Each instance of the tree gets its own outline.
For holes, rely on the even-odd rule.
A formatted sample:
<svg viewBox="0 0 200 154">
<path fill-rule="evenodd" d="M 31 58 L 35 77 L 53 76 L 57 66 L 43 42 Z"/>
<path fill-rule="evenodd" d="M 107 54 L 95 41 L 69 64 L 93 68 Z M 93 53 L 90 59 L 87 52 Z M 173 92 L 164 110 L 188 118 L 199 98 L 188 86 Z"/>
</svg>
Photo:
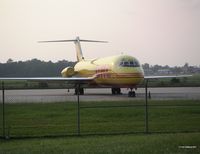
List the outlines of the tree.
<svg viewBox="0 0 200 154">
<path fill-rule="evenodd" d="M 151 66 L 147 63 L 146 63 L 142 65 L 143 69 L 148 70 L 150 67 Z"/>
<path fill-rule="evenodd" d="M 184 65 L 184 68 L 188 68 L 189 66 L 190 65 L 186 62 Z"/>
<path fill-rule="evenodd" d="M 13 59 L 9 58 L 6 63 L 13 63 Z"/>
<path fill-rule="evenodd" d="M 47 76 L 51 77 L 60 76 L 60 73 L 65 67 L 72 66 L 76 63 L 74 62 L 70 62 L 65 60 L 54 63 L 50 61 L 48 62 L 43 61 L 36 59 L 29 60 L 25 61 L 21 61 L 15 62 L 10 58 L 11 59 L 8 59 L 7 63 L 0 64 L 0 76 L 3 77 L 47 77 Z"/>
</svg>

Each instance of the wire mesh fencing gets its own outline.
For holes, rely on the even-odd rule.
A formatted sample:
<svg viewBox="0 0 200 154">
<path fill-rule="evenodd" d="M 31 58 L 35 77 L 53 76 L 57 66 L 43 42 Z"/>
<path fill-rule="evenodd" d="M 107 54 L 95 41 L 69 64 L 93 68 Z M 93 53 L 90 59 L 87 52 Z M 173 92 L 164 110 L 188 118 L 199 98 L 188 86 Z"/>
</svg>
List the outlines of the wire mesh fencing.
<svg viewBox="0 0 200 154">
<path fill-rule="evenodd" d="M 67 90 L 55 89 L 41 90 L 5 90 L 5 103 L 3 106 L 3 96 L 1 90 L 0 101 L 0 137 L 6 138 L 47 137 L 77 135 L 102 134 L 117 134 L 140 133 L 180 132 L 196 132 L 200 131 L 200 100 L 196 99 L 190 99 L 186 100 L 175 98 L 177 99 L 154 99 L 153 94 L 148 101 L 148 123 L 146 121 L 146 114 L 144 96 L 142 93 L 137 94 L 138 98 L 127 98 L 127 95 L 115 96 L 108 94 L 86 94 L 80 97 L 80 101 L 78 105 L 76 94 L 74 96 L 74 91 L 68 92 Z M 148 124 L 148 131 L 146 126 Z"/>
<path fill-rule="evenodd" d="M 3 108 L 2 95 L 0 98 L 0 137 L 2 138 L 4 136 L 3 131 Z"/>
</svg>

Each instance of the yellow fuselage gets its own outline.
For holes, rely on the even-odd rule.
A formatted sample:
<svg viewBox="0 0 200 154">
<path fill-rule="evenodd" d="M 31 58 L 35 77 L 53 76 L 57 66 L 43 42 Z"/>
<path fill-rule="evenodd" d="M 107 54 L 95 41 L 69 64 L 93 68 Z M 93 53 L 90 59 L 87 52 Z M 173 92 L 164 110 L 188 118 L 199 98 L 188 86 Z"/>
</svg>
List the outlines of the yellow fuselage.
<svg viewBox="0 0 200 154">
<path fill-rule="evenodd" d="M 136 58 L 126 55 L 117 55 L 119 56 L 115 56 L 97 59 L 91 60 L 83 60 L 79 62 L 75 65 L 74 70 L 76 74 L 74 75 L 81 77 L 90 77 L 96 75 L 95 81 L 88 86 L 95 87 L 117 87 L 122 88 L 126 87 L 129 88 L 133 88 L 137 86 L 143 79 L 144 78 L 144 74 L 143 70 L 139 64 L 139 63 Z"/>
</svg>

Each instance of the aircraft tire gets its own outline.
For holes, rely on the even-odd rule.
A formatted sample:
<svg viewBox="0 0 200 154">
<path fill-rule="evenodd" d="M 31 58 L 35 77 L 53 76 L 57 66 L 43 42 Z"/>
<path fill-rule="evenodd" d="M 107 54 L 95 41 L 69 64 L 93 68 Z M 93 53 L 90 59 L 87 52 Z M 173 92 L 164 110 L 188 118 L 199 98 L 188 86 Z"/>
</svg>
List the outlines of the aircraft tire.
<svg viewBox="0 0 200 154">
<path fill-rule="evenodd" d="M 136 97 L 136 95 L 135 91 L 129 91 L 128 93 L 128 97 Z"/>
<path fill-rule="evenodd" d="M 80 95 L 84 95 L 84 89 L 82 88 L 80 88 Z"/>
<path fill-rule="evenodd" d="M 119 88 L 112 88 L 111 91 L 112 91 L 112 95 L 120 95 L 121 93 L 121 89 Z"/>
<path fill-rule="evenodd" d="M 80 95 L 84 95 L 84 90 L 85 89 L 81 88 L 80 87 L 79 92 Z M 77 95 L 78 94 L 78 90 L 79 89 L 75 88 L 75 91 L 74 95 Z"/>
</svg>

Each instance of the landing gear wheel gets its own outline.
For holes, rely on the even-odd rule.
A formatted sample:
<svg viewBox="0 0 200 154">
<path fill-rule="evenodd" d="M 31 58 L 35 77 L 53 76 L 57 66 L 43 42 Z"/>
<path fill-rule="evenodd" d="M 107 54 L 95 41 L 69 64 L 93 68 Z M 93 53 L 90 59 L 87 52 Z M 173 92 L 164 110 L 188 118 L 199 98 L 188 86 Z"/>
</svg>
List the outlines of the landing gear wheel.
<svg viewBox="0 0 200 154">
<path fill-rule="evenodd" d="M 136 95 L 135 91 L 129 91 L 128 93 L 128 97 L 136 97 Z"/>
<path fill-rule="evenodd" d="M 84 95 L 84 89 L 82 88 L 79 89 L 79 93 L 80 95 Z M 75 95 L 77 95 L 78 93 L 78 89 L 76 87 L 75 89 Z"/>
<path fill-rule="evenodd" d="M 119 88 L 112 88 L 111 90 L 113 95 L 121 95 L 122 93 L 121 94 L 121 89 Z"/>
</svg>

